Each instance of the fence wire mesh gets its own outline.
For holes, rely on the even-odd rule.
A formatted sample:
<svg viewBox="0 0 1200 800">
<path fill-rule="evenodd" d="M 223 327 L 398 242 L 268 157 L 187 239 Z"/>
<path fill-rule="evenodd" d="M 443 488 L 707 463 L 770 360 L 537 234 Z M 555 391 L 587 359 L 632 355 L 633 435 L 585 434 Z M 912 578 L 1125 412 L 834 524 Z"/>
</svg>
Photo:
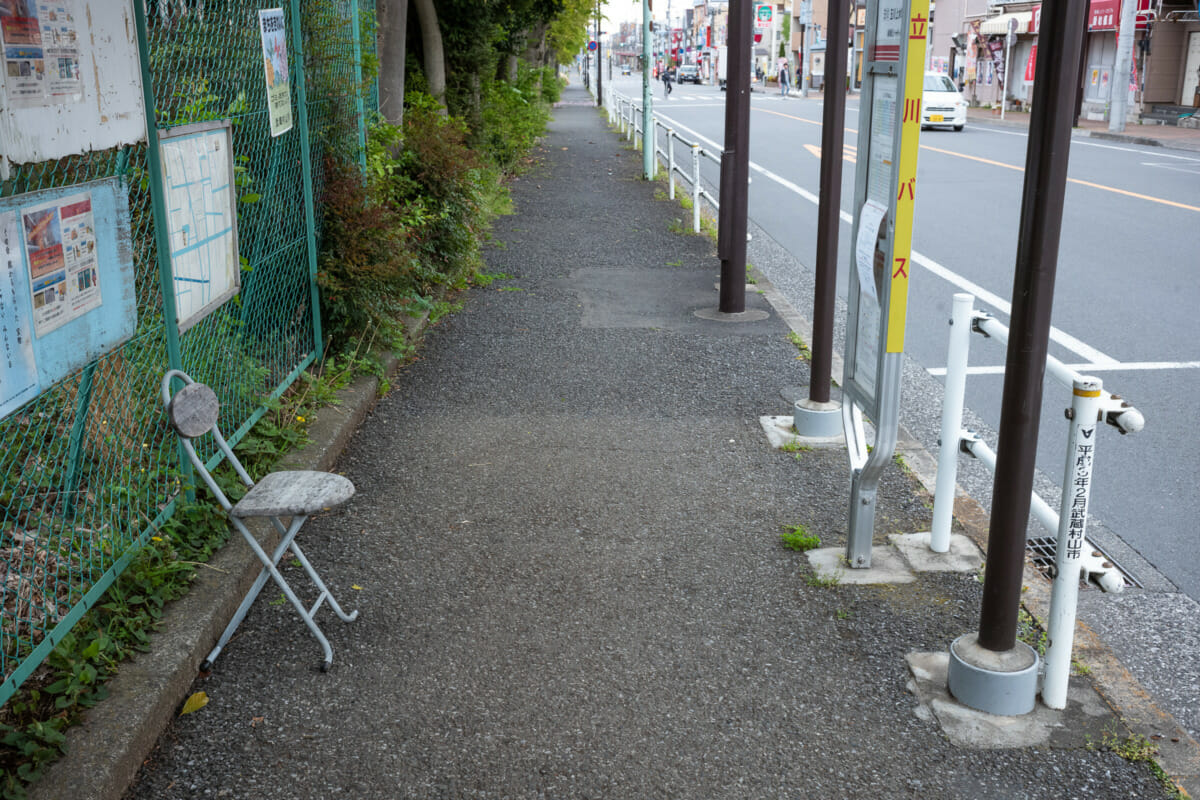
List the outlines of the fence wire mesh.
<svg viewBox="0 0 1200 800">
<path fill-rule="evenodd" d="M 177 444 L 165 424 L 158 392 L 162 374 L 175 365 L 214 387 L 222 403 L 221 425 L 234 443 L 263 411 L 265 398 L 284 390 L 318 354 L 320 325 L 314 269 L 326 158 L 335 155 L 358 161 L 367 112 L 374 108 L 374 1 L 298 0 L 283 6 L 287 30 L 294 128 L 271 137 L 258 12 L 271 6 L 242 0 L 199 2 L 164 0 L 143 5 L 149 46 L 143 76 L 154 102 L 146 121 L 160 129 L 210 120 L 231 120 L 237 201 L 238 246 L 242 269 L 240 294 L 179 336 L 165 317 L 152 192 L 153 168 L 145 143 L 38 163 L 14 164 L 0 187 L 0 199 L 117 176 L 128 191 L 138 328 L 133 337 L 0 420 L 0 703 L 6 702 L 83 613 L 100 598 L 180 492 Z M 171 363 L 171 337 L 176 337 L 180 364 Z M 301 81 L 306 88 L 305 114 L 298 107 Z M 311 172 L 311 196 L 304 175 L 306 152 Z M 299 24 L 301 51 L 291 34 Z"/>
</svg>

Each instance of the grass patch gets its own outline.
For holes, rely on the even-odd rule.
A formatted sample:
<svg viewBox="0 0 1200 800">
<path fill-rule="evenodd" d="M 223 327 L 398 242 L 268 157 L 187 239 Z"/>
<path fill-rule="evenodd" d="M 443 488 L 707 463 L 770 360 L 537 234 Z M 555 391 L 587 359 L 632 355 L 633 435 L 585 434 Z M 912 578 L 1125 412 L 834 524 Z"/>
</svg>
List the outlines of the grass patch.
<svg viewBox="0 0 1200 800">
<path fill-rule="evenodd" d="M 819 536 L 809 533 L 801 523 L 791 526 L 784 526 L 781 538 L 784 547 L 792 550 L 802 552 L 817 548 L 821 543 Z"/>
</svg>

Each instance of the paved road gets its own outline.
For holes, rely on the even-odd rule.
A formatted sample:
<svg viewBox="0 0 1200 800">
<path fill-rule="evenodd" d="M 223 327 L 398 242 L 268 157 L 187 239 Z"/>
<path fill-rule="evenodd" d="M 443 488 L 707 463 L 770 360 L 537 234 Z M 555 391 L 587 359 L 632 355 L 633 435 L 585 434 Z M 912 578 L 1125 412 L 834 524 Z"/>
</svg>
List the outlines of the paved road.
<svg viewBox="0 0 1200 800">
<path fill-rule="evenodd" d="M 1134 437 L 1107 436 L 1101 441 L 1093 498 L 1094 515 L 1190 597 L 1200 600 L 1200 562 L 1195 557 L 1195 521 L 1200 505 L 1193 478 L 1200 473 L 1200 456 L 1184 423 L 1200 413 L 1200 352 L 1193 313 L 1200 298 L 1192 273 L 1200 248 L 1200 155 L 1077 138 L 1073 142 L 1057 284 L 1051 354 L 1082 372 L 1096 375 L 1146 413 L 1147 429 Z M 906 348 L 910 356 L 936 376 L 945 369 L 946 325 L 953 293 L 971 290 L 983 307 L 1007 323 L 1028 135 L 1021 131 L 971 123 L 964 132 L 926 131 L 922 137 L 914 249 L 923 256 L 911 282 L 910 319 Z M 822 109 L 820 99 L 781 98 L 776 92 L 755 92 L 752 99 L 751 160 L 756 165 L 749 204 L 752 219 L 805 264 L 815 263 L 815 229 Z M 656 93 L 656 110 L 687 136 L 717 145 L 723 137 L 723 94 L 711 87 L 678 86 L 668 102 Z M 993 428 L 998 427 L 1004 348 L 996 343 L 975 339 L 967 405 Z M 1037 465 L 1048 476 L 1061 474 L 1066 390 L 1048 381 Z M 843 221 L 853 202 L 853 174 L 857 140 L 857 97 L 848 107 Z M 845 297 L 849 223 L 841 227 L 839 294 Z M 641 94 L 639 81 L 621 77 L 614 87 L 629 94 Z"/>
</svg>

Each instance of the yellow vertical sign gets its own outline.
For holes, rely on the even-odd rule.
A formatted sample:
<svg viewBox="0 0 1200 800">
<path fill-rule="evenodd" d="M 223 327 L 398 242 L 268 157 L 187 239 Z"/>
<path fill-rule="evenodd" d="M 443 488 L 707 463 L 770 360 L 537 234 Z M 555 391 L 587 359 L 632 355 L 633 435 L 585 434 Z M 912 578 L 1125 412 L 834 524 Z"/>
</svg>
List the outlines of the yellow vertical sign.
<svg viewBox="0 0 1200 800">
<path fill-rule="evenodd" d="M 911 272 L 912 227 L 915 197 L 925 58 L 929 21 L 929 0 L 911 0 L 908 20 L 903 106 L 898 167 L 898 192 L 894 209 L 895 216 L 893 258 L 886 337 L 886 353 L 899 353 L 904 351 L 909 276 Z"/>
</svg>

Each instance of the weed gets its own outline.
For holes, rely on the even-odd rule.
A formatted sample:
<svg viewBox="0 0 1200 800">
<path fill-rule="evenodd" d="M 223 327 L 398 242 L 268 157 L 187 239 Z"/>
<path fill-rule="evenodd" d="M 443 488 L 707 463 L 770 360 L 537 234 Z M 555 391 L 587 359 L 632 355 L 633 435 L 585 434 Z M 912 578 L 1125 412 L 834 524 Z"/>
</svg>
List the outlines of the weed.
<svg viewBox="0 0 1200 800">
<path fill-rule="evenodd" d="M 798 523 L 793 526 L 784 526 L 784 531 L 781 535 L 781 539 L 785 548 L 801 552 L 817 548 L 821 544 L 819 536 L 809 533 L 802 524 Z"/>
<path fill-rule="evenodd" d="M 745 266 L 746 278 L 746 283 L 753 285 L 757 284 L 757 280 L 754 274 L 754 267 L 750 264 L 748 262 Z"/>
<path fill-rule="evenodd" d="M 496 281 L 504 281 L 513 280 L 515 276 L 500 272 L 496 273 L 476 272 L 471 279 L 471 283 L 479 287 L 484 288 L 489 286 Z"/>
<path fill-rule="evenodd" d="M 1022 607 L 1018 615 L 1017 638 L 1026 643 L 1044 657 L 1048 643 L 1048 636 L 1034 617 Z"/>
<path fill-rule="evenodd" d="M 686 228 L 681 219 L 675 217 L 668 225 L 668 231 L 675 234 L 684 235 L 690 232 L 688 228 Z"/>
<path fill-rule="evenodd" d="M 840 585 L 840 575 L 836 574 L 822 575 L 815 572 L 808 576 L 806 580 L 806 584 L 811 587 L 820 588 L 832 588 Z"/>
<path fill-rule="evenodd" d="M 497 291 L 506 292 L 523 292 L 527 290 L 523 288 L 515 286 L 507 286 L 503 287 L 499 287 Z"/>
<path fill-rule="evenodd" d="M 667 262 L 666 266 L 673 267 L 681 267 L 683 264 L 682 258 L 671 262 Z"/>
<path fill-rule="evenodd" d="M 799 334 L 794 331 L 789 331 L 787 335 L 787 340 L 797 348 L 798 352 L 797 360 L 810 360 L 812 355 L 809 347 L 805 341 L 801 338 Z"/>
<path fill-rule="evenodd" d="M 836 619 L 841 620 L 845 620 L 853 618 L 855 612 L 847 610 L 838 609 L 835 613 Z"/>
</svg>

